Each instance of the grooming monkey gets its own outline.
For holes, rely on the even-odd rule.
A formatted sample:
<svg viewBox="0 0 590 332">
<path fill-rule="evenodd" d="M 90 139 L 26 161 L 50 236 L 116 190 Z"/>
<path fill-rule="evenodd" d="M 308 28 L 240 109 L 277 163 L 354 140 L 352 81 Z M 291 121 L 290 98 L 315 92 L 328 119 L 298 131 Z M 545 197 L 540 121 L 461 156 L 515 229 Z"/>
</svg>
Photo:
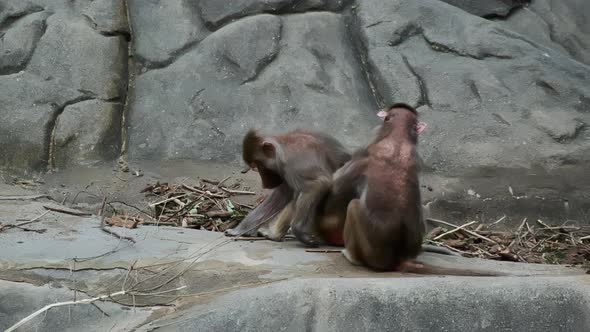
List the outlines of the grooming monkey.
<svg viewBox="0 0 590 332">
<path fill-rule="evenodd" d="M 290 227 L 296 238 L 303 243 L 310 246 L 317 246 L 319 242 L 314 223 L 317 209 L 331 188 L 332 175 L 334 171 L 350 160 L 350 153 L 335 139 L 322 133 L 305 130 L 295 130 L 284 134 L 272 135 L 264 135 L 251 129 L 244 138 L 242 157 L 246 164 L 259 173 L 263 187 L 272 190 L 265 200 L 251 212 L 236 228 L 226 231 L 226 235 L 233 236 L 241 234 L 255 235 L 261 225 L 272 219 L 267 230 L 261 230 L 270 239 L 281 240 Z"/>
<path fill-rule="evenodd" d="M 258 171 L 264 188 L 271 189 L 270 193 L 262 203 L 250 212 L 237 227 L 226 231 L 226 235 L 231 236 L 243 235 L 254 236 L 259 233 L 274 241 L 281 241 L 291 226 L 296 237 L 305 244 L 314 246 L 320 243 L 344 247 L 343 233 L 348 203 L 356 196 L 356 187 L 349 185 L 345 190 L 333 191 L 331 183 L 332 173 L 350 160 L 351 155 L 338 141 L 328 135 L 312 131 L 296 130 L 278 135 L 263 135 L 251 129 L 243 140 L 243 159 L 248 166 Z M 424 244 L 423 249 L 427 251 L 453 255 L 448 249 Z M 364 149 L 355 154 L 362 154 Z"/>
<path fill-rule="evenodd" d="M 422 208 L 418 175 L 419 171 L 416 148 L 418 134 L 425 128 L 425 124 L 417 122 L 418 115 L 415 109 L 405 104 L 395 104 L 386 111 L 381 111 L 378 115 L 384 120 L 373 143 L 353 156 L 351 160 L 334 174 L 333 187 L 332 191 L 337 194 L 353 190 L 358 195 L 348 203 L 343 235 L 345 246 L 343 254 L 353 265 L 365 265 L 375 270 L 384 271 L 401 271 L 425 274 L 436 274 L 482 276 L 503 275 L 499 273 L 435 267 L 425 265 L 413 261 L 423 249 L 422 244 L 425 228 L 422 218 Z"/>
</svg>

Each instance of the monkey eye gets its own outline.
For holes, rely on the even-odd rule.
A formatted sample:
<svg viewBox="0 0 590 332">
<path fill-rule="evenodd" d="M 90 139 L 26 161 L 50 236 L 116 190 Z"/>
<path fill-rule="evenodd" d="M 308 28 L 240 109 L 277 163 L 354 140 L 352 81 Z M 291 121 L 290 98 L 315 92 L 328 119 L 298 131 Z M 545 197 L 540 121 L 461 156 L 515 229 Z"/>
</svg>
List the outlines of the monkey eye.
<svg viewBox="0 0 590 332">
<path fill-rule="evenodd" d="M 385 117 L 384 120 L 385 122 L 390 120 L 391 118 L 391 116 L 389 115 Z"/>
</svg>

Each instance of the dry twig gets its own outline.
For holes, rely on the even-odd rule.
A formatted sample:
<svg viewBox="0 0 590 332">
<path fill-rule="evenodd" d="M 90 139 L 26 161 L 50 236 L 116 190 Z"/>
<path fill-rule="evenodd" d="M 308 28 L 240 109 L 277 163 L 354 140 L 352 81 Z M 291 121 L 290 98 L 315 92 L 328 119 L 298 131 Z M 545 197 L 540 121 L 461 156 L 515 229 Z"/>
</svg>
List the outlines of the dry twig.
<svg viewBox="0 0 590 332">
<path fill-rule="evenodd" d="M 11 196 L 0 196 L 0 200 L 34 200 L 42 198 L 48 198 L 49 196 L 45 194 L 39 194 L 39 195 Z"/>
<path fill-rule="evenodd" d="M 338 249 L 322 248 L 309 248 L 304 251 L 308 252 L 327 253 L 338 253 L 342 252 L 342 249 Z"/>
<path fill-rule="evenodd" d="M 76 216 L 80 216 L 84 217 L 91 216 L 92 214 L 82 211 L 55 204 L 51 204 L 53 205 L 43 205 L 43 206 L 46 210 L 50 210 L 56 212 L 72 215 Z"/>
<path fill-rule="evenodd" d="M 497 242 L 491 239 L 472 231 L 465 229 L 461 229 L 462 232 L 465 232 L 471 235 L 492 243 L 497 244 Z M 434 222 L 453 227 L 458 228 L 459 226 L 453 224 L 442 220 L 430 218 L 428 218 L 428 220 Z"/>
<path fill-rule="evenodd" d="M 464 224 L 451 230 L 437 236 L 432 240 L 436 240 L 435 241 L 448 235 L 460 230 L 464 229 L 468 226 L 472 225 L 473 224 L 477 222 L 475 221 L 471 221 L 471 222 Z"/>
<path fill-rule="evenodd" d="M 46 211 L 40 215 L 28 221 L 14 225 L 10 224 L 6 225 L 2 225 L 0 228 L 0 231 L 2 231 L 13 228 L 20 228 L 25 225 L 26 225 L 39 221 L 42 217 L 51 212 L 51 211 L 48 210 Z"/>
</svg>

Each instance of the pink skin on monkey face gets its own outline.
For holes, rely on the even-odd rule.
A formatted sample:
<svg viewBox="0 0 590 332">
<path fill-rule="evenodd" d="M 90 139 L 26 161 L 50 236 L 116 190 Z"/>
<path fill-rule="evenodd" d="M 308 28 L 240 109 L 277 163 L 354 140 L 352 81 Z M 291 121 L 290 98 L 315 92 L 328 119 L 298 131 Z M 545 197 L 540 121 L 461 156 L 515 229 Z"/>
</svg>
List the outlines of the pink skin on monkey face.
<svg viewBox="0 0 590 332">
<path fill-rule="evenodd" d="M 419 134 L 425 130 L 427 126 L 427 124 L 423 122 L 418 122 L 415 127 L 417 134 Z M 387 117 L 388 113 L 385 111 L 381 111 L 377 113 L 377 116 L 382 120 L 383 120 Z"/>
</svg>

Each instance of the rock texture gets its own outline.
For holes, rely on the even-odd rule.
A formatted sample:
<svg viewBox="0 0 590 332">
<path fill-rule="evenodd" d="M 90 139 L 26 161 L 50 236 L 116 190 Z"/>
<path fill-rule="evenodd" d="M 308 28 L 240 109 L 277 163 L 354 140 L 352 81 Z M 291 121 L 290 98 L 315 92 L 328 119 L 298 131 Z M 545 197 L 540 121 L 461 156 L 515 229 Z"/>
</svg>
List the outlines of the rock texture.
<svg viewBox="0 0 590 332">
<path fill-rule="evenodd" d="M 590 156 L 587 126 L 590 121 L 589 106 L 590 86 L 586 83 L 590 77 L 590 68 L 559 51 L 535 43 L 495 22 L 468 15 L 460 9 L 433 0 L 417 2 L 394 1 L 388 2 L 360 2 L 356 17 L 359 36 L 366 51 L 368 70 L 383 103 L 405 100 L 419 107 L 422 117 L 431 125 L 422 138 L 421 153 L 429 168 L 449 174 L 459 174 L 467 169 L 492 167 L 501 168 L 530 168 L 538 166 L 549 169 L 572 163 L 585 164 Z"/>
<path fill-rule="evenodd" d="M 504 18 L 508 16 L 517 9 L 530 2 L 529 0 L 457 0 L 441 0 L 449 4 L 462 9 L 474 15 L 489 18 L 499 17 Z"/>
<path fill-rule="evenodd" d="M 590 279 L 584 269 L 554 265 L 517 263 L 425 253 L 419 256 L 420 261 L 437 267 L 471 268 L 508 273 L 515 276 L 482 278 L 403 275 L 399 273 L 378 273 L 350 265 L 341 254 L 306 252 L 295 240 L 279 243 L 267 241 L 224 241 L 218 233 L 164 226 L 158 228 L 142 225 L 135 229 L 113 228 L 113 232 L 136 239 L 134 244 L 117 238 L 99 229 L 100 218 L 96 216 L 84 217 L 50 213 L 26 228 L 47 230 L 41 234 L 14 229 L 3 230 L 0 245 L 0 330 L 4 331 L 26 317 L 49 304 L 112 295 L 103 301 L 72 306 L 57 306 L 22 325 L 17 331 L 260 331 L 504 331 L 587 331 L 590 326 Z M 29 220 L 43 213 L 46 201 L 14 203 L 0 200 L 0 223 L 6 224 L 20 218 Z M 120 295 L 122 288 L 130 293 Z"/>
<path fill-rule="evenodd" d="M 51 143 L 54 148 L 54 161 L 56 167 L 66 167 L 73 164 L 83 165 L 93 161 L 115 159 L 118 155 L 120 144 L 120 136 L 122 104 L 117 102 L 106 102 L 93 99 L 84 101 L 65 107 L 63 113 L 58 118 L 55 125 L 55 130 L 52 136 L 53 140 Z"/>
<path fill-rule="evenodd" d="M 132 95 L 129 128 L 130 157 L 138 159 L 164 158 L 235 161 L 242 136 L 251 126 L 272 131 L 285 130 L 303 126 L 323 129 L 351 144 L 371 128 L 370 116 L 373 106 L 369 90 L 347 36 L 345 20 L 341 14 L 323 12 L 291 15 L 286 17 L 264 14 L 247 17 L 227 25 L 211 34 L 194 48 L 185 53 L 168 66 L 150 70 L 144 67 L 135 80 L 135 88 Z"/>
<path fill-rule="evenodd" d="M 555 176 L 556 181 L 570 181 L 563 175 L 570 171 L 582 174 L 590 169 L 590 29 L 588 24 L 590 5 L 587 1 L 525 0 L 466 1 L 458 0 L 391 1 L 265 0 L 175 0 L 81 1 L 1 0 L 0 5 L 0 140 L 3 148 L 0 167 L 42 170 L 92 164 L 124 155 L 132 162 L 182 159 L 238 163 L 240 139 L 250 126 L 272 132 L 301 127 L 321 129 L 337 137 L 352 149 L 368 141 L 370 129 L 378 123 L 374 113 L 380 107 L 397 100 L 415 104 L 430 127 L 421 138 L 421 150 L 426 172 L 450 179 L 498 176 L 502 178 L 522 172 L 532 175 Z M 574 183 L 574 191 L 586 197 L 580 183 Z M 554 185 L 542 189 L 557 192 Z"/>
<path fill-rule="evenodd" d="M 0 33 L 2 37 L 0 60 L 0 136 L 3 152 L 0 156 L 0 166 L 38 170 L 74 164 L 102 161 L 106 157 L 112 158 L 113 154 L 105 155 L 86 153 L 84 158 L 72 155 L 56 161 L 56 155 L 86 148 L 90 145 L 101 145 L 112 140 L 121 142 L 120 129 L 120 115 L 116 121 L 80 124 L 111 110 L 113 104 L 122 105 L 125 99 L 127 86 L 127 41 L 125 8 L 117 1 L 19 1 L 0 1 Z M 84 112 L 68 112 L 69 120 L 59 121 L 66 108 L 86 100 L 94 100 L 93 106 Z M 76 140 L 62 141 L 57 147 L 55 134 L 62 135 L 67 131 L 89 143 L 70 147 Z M 97 135 L 98 128 L 114 125 L 119 127 L 102 131 L 114 136 L 107 138 Z M 116 156 L 121 143 L 116 143 Z M 89 112 L 97 113 L 88 117 Z"/>
</svg>

